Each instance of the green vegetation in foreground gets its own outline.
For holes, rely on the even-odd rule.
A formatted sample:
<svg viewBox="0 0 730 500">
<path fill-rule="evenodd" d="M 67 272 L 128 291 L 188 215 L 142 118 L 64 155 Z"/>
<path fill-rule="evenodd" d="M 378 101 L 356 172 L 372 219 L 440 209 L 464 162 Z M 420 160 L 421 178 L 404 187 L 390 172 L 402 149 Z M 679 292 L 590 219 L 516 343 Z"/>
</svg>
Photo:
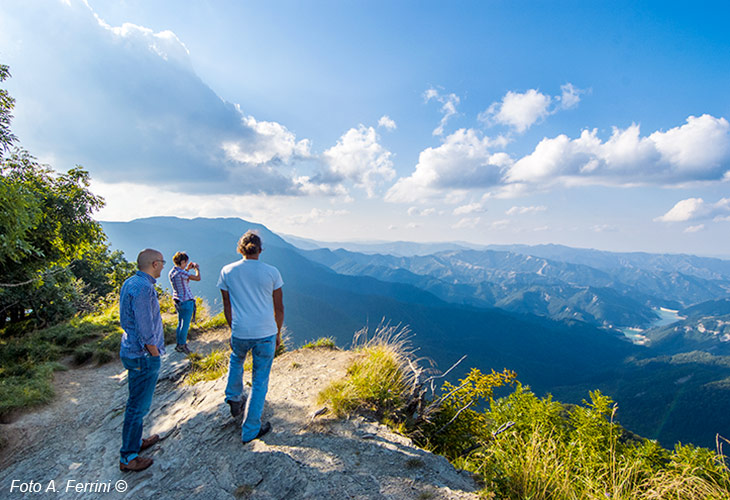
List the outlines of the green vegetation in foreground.
<svg viewBox="0 0 730 500">
<path fill-rule="evenodd" d="M 58 361 L 68 359 L 76 365 L 93 362 L 103 364 L 118 358 L 122 332 L 119 322 L 118 302 L 112 300 L 95 312 L 73 318 L 50 327 L 14 335 L 0 329 L 0 419 L 15 410 L 47 403 L 53 397 L 52 376 L 54 370 L 67 368 Z M 169 344 L 174 343 L 177 320 L 172 299 L 169 294 L 163 291 L 160 296 L 165 342 Z M 210 318 L 207 305 L 201 301 L 198 308 L 198 322 L 191 327 L 191 337 L 200 332 L 219 327 L 225 320 L 221 314 Z"/>
<path fill-rule="evenodd" d="M 99 363 L 106 363 L 117 356 L 121 337 L 117 307 L 115 303 L 98 312 L 75 318 L 48 328 L 34 331 L 17 337 L 0 336 L 0 416 L 4 416 L 16 409 L 32 406 L 48 402 L 53 395 L 51 382 L 53 370 L 64 367 L 57 361 L 69 355 L 77 365 L 94 359 Z"/>
<path fill-rule="evenodd" d="M 484 483 L 483 497 L 491 498 L 546 500 L 567 499 L 650 499 L 730 499 L 730 474 L 720 444 L 729 442 L 718 436 L 718 451 L 679 443 L 670 451 L 649 440 L 630 434 L 615 421 L 619 409 L 610 398 L 596 391 L 590 393 L 590 400 L 580 405 L 564 405 L 548 397 L 540 398 L 516 381 L 514 372 L 484 374 L 475 369 L 454 385 L 445 382 L 438 392 L 425 399 L 426 392 L 414 384 L 413 361 L 401 338 L 393 342 L 376 332 L 376 338 L 360 348 L 361 356 L 353 362 L 345 379 L 334 382 L 320 393 L 320 401 L 338 416 L 360 411 L 376 415 L 427 449 L 446 456 L 456 466 L 477 474 Z M 503 385 L 514 385 L 514 390 L 509 396 L 494 399 L 493 389 Z"/>
<path fill-rule="evenodd" d="M 193 353 L 188 356 L 191 362 L 191 366 L 190 371 L 186 377 L 185 382 L 190 385 L 203 381 L 215 380 L 224 375 L 227 371 L 230 350 L 224 351 L 225 350 L 216 349 L 206 356 L 203 356 L 197 353 Z"/>
<path fill-rule="evenodd" d="M 380 418 L 396 421 L 402 419 L 401 411 L 407 403 L 413 380 L 406 369 L 410 353 L 407 345 L 403 338 L 406 331 L 399 332 L 396 327 L 382 326 L 371 339 L 367 339 L 367 330 L 363 329 L 355 335 L 354 348 L 360 355 L 349 367 L 346 378 L 335 381 L 320 393 L 318 402 L 326 405 L 336 416 L 345 416 L 357 411 L 376 414 Z"/>
<path fill-rule="evenodd" d="M 303 349 L 322 348 L 328 348 L 332 349 L 336 348 L 336 345 L 334 337 L 320 337 L 319 339 L 305 343 L 302 347 Z"/>
</svg>

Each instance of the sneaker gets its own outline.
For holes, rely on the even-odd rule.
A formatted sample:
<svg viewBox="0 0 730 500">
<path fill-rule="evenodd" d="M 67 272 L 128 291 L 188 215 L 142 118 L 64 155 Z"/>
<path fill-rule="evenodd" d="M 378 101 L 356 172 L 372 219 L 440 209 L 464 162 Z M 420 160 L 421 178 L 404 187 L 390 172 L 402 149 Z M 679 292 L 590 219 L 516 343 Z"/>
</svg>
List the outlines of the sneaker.
<svg viewBox="0 0 730 500">
<path fill-rule="evenodd" d="M 154 434 L 146 438 L 143 439 L 141 444 L 140 451 L 144 450 L 152 446 L 158 442 L 160 441 L 160 437 L 158 434 Z"/>
<path fill-rule="evenodd" d="M 262 426 L 256 437 L 252 439 L 247 441 L 243 441 L 244 445 L 249 443 L 254 440 L 262 437 L 266 434 L 272 430 L 272 426 L 270 422 L 266 421 Z"/>
<path fill-rule="evenodd" d="M 246 402 L 246 397 L 241 401 L 236 401 L 228 400 L 227 402 L 230 407 L 230 411 L 231 415 L 234 419 L 241 416 L 243 413 Z"/>
<path fill-rule="evenodd" d="M 119 467 L 122 472 L 137 471 L 141 471 L 147 468 L 153 464 L 153 459 L 145 457 L 138 456 L 126 464 L 120 462 Z"/>
</svg>

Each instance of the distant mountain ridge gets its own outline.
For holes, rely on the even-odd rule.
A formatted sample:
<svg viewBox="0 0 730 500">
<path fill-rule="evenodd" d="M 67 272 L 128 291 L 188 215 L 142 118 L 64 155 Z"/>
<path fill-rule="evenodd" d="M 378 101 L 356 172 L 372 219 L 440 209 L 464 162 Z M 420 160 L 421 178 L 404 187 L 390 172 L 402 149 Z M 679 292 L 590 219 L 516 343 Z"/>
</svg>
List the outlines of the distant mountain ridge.
<svg viewBox="0 0 730 500">
<path fill-rule="evenodd" d="M 699 267 L 704 261 L 701 257 L 692 268 L 694 274 L 666 271 L 655 263 L 663 259 L 648 259 L 650 269 L 641 268 L 621 258 L 600 253 L 598 267 L 503 251 L 487 250 L 450 250 L 422 256 L 367 255 L 343 250 L 318 249 L 301 251 L 309 258 L 326 265 L 339 273 L 370 276 L 387 281 L 407 282 L 431 292 L 446 301 L 471 305 L 499 307 L 516 312 L 534 314 L 557 319 L 574 319 L 609 327 L 645 327 L 658 318 L 651 308 L 662 307 L 678 308 L 730 294 L 730 265 L 726 276 L 723 264 L 709 258 L 710 267 Z M 698 274 L 713 275 L 713 279 L 701 278 Z M 587 257 L 571 259 L 591 262 Z M 681 262 L 688 262 L 684 255 Z"/>
<path fill-rule="evenodd" d="M 281 234 L 282 238 L 298 248 L 305 250 L 325 249 L 336 250 L 340 249 L 367 254 L 384 254 L 402 257 L 426 255 L 447 250 L 478 249 L 487 249 L 484 246 L 462 242 L 439 242 L 423 243 L 402 241 L 382 242 L 323 242 L 311 239 Z"/>
</svg>

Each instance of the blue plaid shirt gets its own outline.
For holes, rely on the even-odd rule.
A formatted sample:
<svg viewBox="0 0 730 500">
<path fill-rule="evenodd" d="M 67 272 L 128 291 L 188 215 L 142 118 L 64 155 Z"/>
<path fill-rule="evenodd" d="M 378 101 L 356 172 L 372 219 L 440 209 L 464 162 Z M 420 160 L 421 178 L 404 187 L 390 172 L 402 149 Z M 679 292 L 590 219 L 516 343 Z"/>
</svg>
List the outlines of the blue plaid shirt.
<svg viewBox="0 0 730 500">
<path fill-rule="evenodd" d="M 173 298 L 182 301 L 193 300 L 194 298 L 189 286 L 189 279 L 190 273 L 186 270 L 176 266 L 170 271 L 168 276 L 173 289 Z"/>
<path fill-rule="evenodd" d="M 161 355 L 165 353 L 163 328 L 158 297 L 154 285 L 156 281 L 153 277 L 143 271 L 137 271 L 136 274 L 127 279 L 122 286 L 120 294 L 120 323 L 123 330 L 120 351 L 120 357 L 129 358 L 138 358 L 148 355 L 145 345 L 156 345 Z"/>
</svg>

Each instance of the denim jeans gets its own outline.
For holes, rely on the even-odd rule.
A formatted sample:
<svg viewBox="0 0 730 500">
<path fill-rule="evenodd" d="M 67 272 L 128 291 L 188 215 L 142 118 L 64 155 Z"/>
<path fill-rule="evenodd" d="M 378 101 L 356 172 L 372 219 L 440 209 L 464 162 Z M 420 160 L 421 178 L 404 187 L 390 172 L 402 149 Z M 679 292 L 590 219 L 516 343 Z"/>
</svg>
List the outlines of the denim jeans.
<svg viewBox="0 0 730 500">
<path fill-rule="evenodd" d="M 128 371 L 128 383 L 129 395 L 125 411 L 122 435 L 122 446 L 120 450 L 121 462 L 126 464 L 138 455 L 142 442 L 143 420 L 150 408 L 160 368 L 160 356 L 145 356 L 138 358 L 121 358 L 122 363 Z"/>
<path fill-rule="evenodd" d="M 195 300 L 181 301 L 177 306 L 178 318 L 178 325 L 176 331 L 176 341 L 177 345 L 183 345 L 187 343 L 187 336 L 194 310 L 195 306 Z"/>
<path fill-rule="evenodd" d="M 256 339 L 247 339 L 231 338 L 231 345 L 232 351 L 230 358 L 227 386 L 225 391 L 226 401 L 243 401 L 243 366 L 247 352 L 251 351 L 253 360 L 252 379 L 252 385 L 242 426 L 242 441 L 247 441 L 255 439 L 261 427 L 261 417 L 268 388 L 269 375 L 274 356 L 276 344 L 276 335 L 268 337 Z"/>
</svg>

